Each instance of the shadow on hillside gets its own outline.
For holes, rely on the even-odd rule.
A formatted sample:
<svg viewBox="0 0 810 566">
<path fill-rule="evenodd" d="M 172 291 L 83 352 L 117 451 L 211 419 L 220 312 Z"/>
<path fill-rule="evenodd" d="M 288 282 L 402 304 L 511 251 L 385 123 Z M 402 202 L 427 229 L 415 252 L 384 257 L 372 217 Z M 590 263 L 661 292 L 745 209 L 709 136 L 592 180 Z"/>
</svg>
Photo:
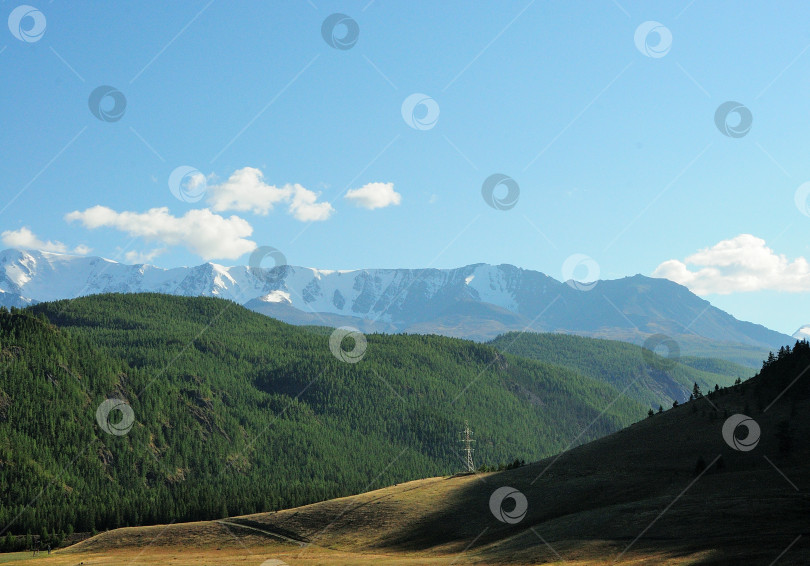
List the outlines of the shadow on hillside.
<svg viewBox="0 0 810 566">
<path fill-rule="evenodd" d="M 804 440 L 810 435 L 808 387 L 796 388 L 771 405 L 781 388 L 754 381 L 701 398 L 638 423 L 621 432 L 569 451 L 558 458 L 550 458 L 515 470 L 479 475 L 477 480 L 436 502 L 435 510 L 402 529 L 396 536 L 379 545 L 404 551 L 425 551 L 438 546 L 502 561 L 565 559 L 564 550 L 574 555 L 602 540 L 610 543 L 595 552 L 627 557 L 667 551 L 669 557 L 691 556 L 690 563 L 719 564 L 760 559 L 769 564 L 790 546 L 780 564 L 809 563 L 810 556 L 798 536 L 809 534 L 810 498 L 803 493 L 810 485 L 808 467 L 810 448 Z M 754 450 L 734 450 L 723 438 L 723 425 L 728 417 L 742 412 L 757 422 L 762 435 Z M 513 524 L 500 521 L 490 509 L 490 496 L 502 486 L 510 486 L 526 497 L 526 515 Z M 508 498 L 494 508 L 509 514 L 514 510 L 515 500 Z"/>
</svg>

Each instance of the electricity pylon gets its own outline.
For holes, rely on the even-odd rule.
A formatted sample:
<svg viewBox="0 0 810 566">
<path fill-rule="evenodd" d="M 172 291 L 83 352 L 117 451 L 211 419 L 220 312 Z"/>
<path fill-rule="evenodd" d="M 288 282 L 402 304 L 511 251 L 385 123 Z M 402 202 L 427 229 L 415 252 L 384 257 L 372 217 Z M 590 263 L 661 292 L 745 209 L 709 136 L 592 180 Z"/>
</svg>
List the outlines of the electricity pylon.
<svg viewBox="0 0 810 566">
<path fill-rule="evenodd" d="M 466 464 L 467 472 L 474 472 L 475 470 L 473 462 L 473 456 L 472 454 L 474 450 L 471 445 L 474 441 L 472 438 L 472 432 L 466 420 L 464 429 L 461 433 L 462 437 L 460 441 L 464 443 L 464 450 L 466 457 Z"/>
</svg>

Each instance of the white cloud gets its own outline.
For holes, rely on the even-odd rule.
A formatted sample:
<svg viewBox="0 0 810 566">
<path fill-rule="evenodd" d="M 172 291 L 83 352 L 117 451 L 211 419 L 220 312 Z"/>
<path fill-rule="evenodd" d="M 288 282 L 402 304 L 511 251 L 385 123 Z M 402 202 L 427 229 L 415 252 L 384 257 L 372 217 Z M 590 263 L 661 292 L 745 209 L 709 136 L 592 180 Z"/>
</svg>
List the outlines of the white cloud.
<svg viewBox="0 0 810 566">
<path fill-rule="evenodd" d="M 666 278 L 686 286 L 697 295 L 716 294 L 765 290 L 773 290 L 791 292 L 801 292 L 810 291 L 810 265 L 805 258 L 799 257 L 791 261 L 785 255 L 777 254 L 767 246 L 764 240 L 749 234 L 742 234 L 733 238 L 722 241 L 709 248 L 705 248 L 686 258 L 683 262 L 674 259 L 663 262 L 653 271 L 653 276 Z M 691 271 L 688 264 L 697 268 Z"/>
<path fill-rule="evenodd" d="M 228 218 L 214 214 L 208 209 L 196 209 L 190 210 L 180 218 L 170 214 L 167 207 L 153 208 L 144 213 L 131 212 L 127 211 L 119 212 L 103 206 L 94 206 L 82 212 L 76 210 L 64 216 L 67 222 L 79 221 L 88 229 L 111 227 L 135 237 L 141 237 L 148 241 L 157 241 L 167 246 L 182 245 L 192 252 L 206 260 L 215 259 L 234 259 L 255 249 L 256 243 L 246 238 L 252 234 L 253 228 L 247 221 L 235 215 Z"/>
<path fill-rule="evenodd" d="M 23 227 L 18 230 L 9 230 L 5 231 L 0 234 L 0 239 L 5 246 L 16 248 L 33 249 L 52 252 L 67 253 L 69 252 L 68 246 L 61 242 L 57 241 L 44 241 L 40 239 L 27 227 Z M 93 250 L 85 245 L 79 245 L 72 250 L 72 253 L 83 255 L 90 253 Z"/>
<path fill-rule="evenodd" d="M 219 212 L 227 210 L 246 211 L 264 215 L 273 209 L 274 205 L 289 198 L 289 191 L 264 183 L 262 173 L 258 168 L 246 167 L 234 172 L 226 182 L 209 187 L 209 201 L 213 210 Z"/>
<path fill-rule="evenodd" d="M 208 187 L 209 202 L 214 211 L 219 212 L 228 210 L 241 211 L 249 211 L 255 214 L 266 215 L 279 203 L 287 205 L 289 213 L 300 221 L 322 221 L 328 219 L 335 210 L 329 202 L 317 202 L 318 194 L 298 184 L 289 184 L 279 187 L 267 184 L 260 169 L 246 167 L 236 171 L 222 184 Z"/>
<path fill-rule="evenodd" d="M 335 210 L 329 202 L 317 202 L 317 194 L 297 184 L 293 186 L 293 195 L 289 207 L 289 211 L 298 221 L 322 221 L 328 219 Z"/>
<path fill-rule="evenodd" d="M 399 205 L 401 202 L 401 194 L 396 192 L 392 183 L 371 182 L 360 188 L 349 190 L 344 197 L 358 206 L 371 210 L 378 208 L 382 208 L 393 205 Z"/>
</svg>

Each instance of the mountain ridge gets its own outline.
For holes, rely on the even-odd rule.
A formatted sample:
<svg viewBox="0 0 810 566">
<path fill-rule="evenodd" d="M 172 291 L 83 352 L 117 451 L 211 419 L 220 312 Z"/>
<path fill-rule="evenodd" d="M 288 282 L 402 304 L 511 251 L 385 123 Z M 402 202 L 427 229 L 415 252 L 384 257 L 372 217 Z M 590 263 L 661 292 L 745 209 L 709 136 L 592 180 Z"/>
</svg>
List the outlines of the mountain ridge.
<svg viewBox="0 0 810 566">
<path fill-rule="evenodd" d="M 529 330 L 614 338 L 642 345 L 651 335 L 664 334 L 681 342 L 691 353 L 711 342 L 751 349 L 747 363 L 758 363 L 766 352 L 791 342 L 791 337 L 754 323 L 738 320 L 673 281 L 638 275 L 597 282 L 593 287 L 561 282 L 541 272 L 506 264 L 494 265 L 479 263 L 456 268 L 327 270 L 286 265 L 270 268 L 222 265 L 211 262 L 189 267 L 161 268 L 146 264 L 129 265 L 98 257 L 12 249 L 0 251 L 0 305 L 17 306 L 107 292 L 154 292 L 186 296 L 214 296 L 233 300 L 251 309 L 293 324 L 352 325 L 364 331 L 430 333 L 486 341 L 511 330 Z"/>
</svg>

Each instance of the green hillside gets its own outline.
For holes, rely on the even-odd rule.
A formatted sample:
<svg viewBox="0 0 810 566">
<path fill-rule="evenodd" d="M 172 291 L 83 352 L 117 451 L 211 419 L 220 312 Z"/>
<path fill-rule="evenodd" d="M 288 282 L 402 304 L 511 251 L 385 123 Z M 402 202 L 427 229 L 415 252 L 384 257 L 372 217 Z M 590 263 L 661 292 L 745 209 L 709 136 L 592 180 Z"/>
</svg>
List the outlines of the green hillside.
<svg viewBox="0 0 810 566">
<path fill-rule="evenodd" d="M 56 566 L 84 564 L 127 564 L 193 566 L 231 566 L 235 564 L 317 564 L 322 566 L 530 565 L 712 566 L 749 565 L 806 566 L 810 561 L 810 547 L 805 541 L 810 504 L 810 445 L 804 440 L 810 436 L 810 346 L 805 340 L 768 357 L 759 374 L 744 383 L 715 391 L 640 421 L 616 433 L 528 465 L 500 472 L 427 478 L 302 507 L 213 521 L 112 530 L 56 553 L 47 562 Z M 19 562 L 37 566 L 39 559 Z"/>
<path fill-rule="evenodd" d="M 679 355 L 661 350 L 672 358 L 664 359 L 647 350 L 646 356 L 642 347 L 619 341 L 589 338 L 557 333 L 513 333 L 503 335 L 488 343 L 501 350 L 521 356 L 569 368 L 583 375 L 606 382 L 621 390 L 627 389 L 627 395 L 647 406 L 656 408 L 660 405 L 666 408 L 672 405 L 673 401 L 683 402 L 689 395 L 696 382 L 704 392 L 714 389 L 715 385 L 722 387 L 732 385 L 737 378 L 745 379 L 753 373 L 751 369 L 726 360 Z"/>
<path fill-rule="evenodd" d="M 500 353 L 491 346 L 437 336 L 369 335 L 366 353 L 360 363 L 344 363 L 330 352 L 328 331 L 292 327 L 220 299 L 128 294 L 95 296 L 0 313 L 0 493 L 0 522 L 16 534 L 79 531 L 129 525 L 211 518 L 290 507 L 412 479 L 460 470 L 458 432 L 468 419 L 476 437 L 476 464 L 493 464 L 518 459 L 535 460 L 608 433 L 642 418 L 647 408 L 619 394 L 613 386 L 565 368 Z M 131 406 L 134 423 L 126 434 L 109 434 L 97 423 L 97 410 L 107 398 L 122 398 Z"/>
</svg>

